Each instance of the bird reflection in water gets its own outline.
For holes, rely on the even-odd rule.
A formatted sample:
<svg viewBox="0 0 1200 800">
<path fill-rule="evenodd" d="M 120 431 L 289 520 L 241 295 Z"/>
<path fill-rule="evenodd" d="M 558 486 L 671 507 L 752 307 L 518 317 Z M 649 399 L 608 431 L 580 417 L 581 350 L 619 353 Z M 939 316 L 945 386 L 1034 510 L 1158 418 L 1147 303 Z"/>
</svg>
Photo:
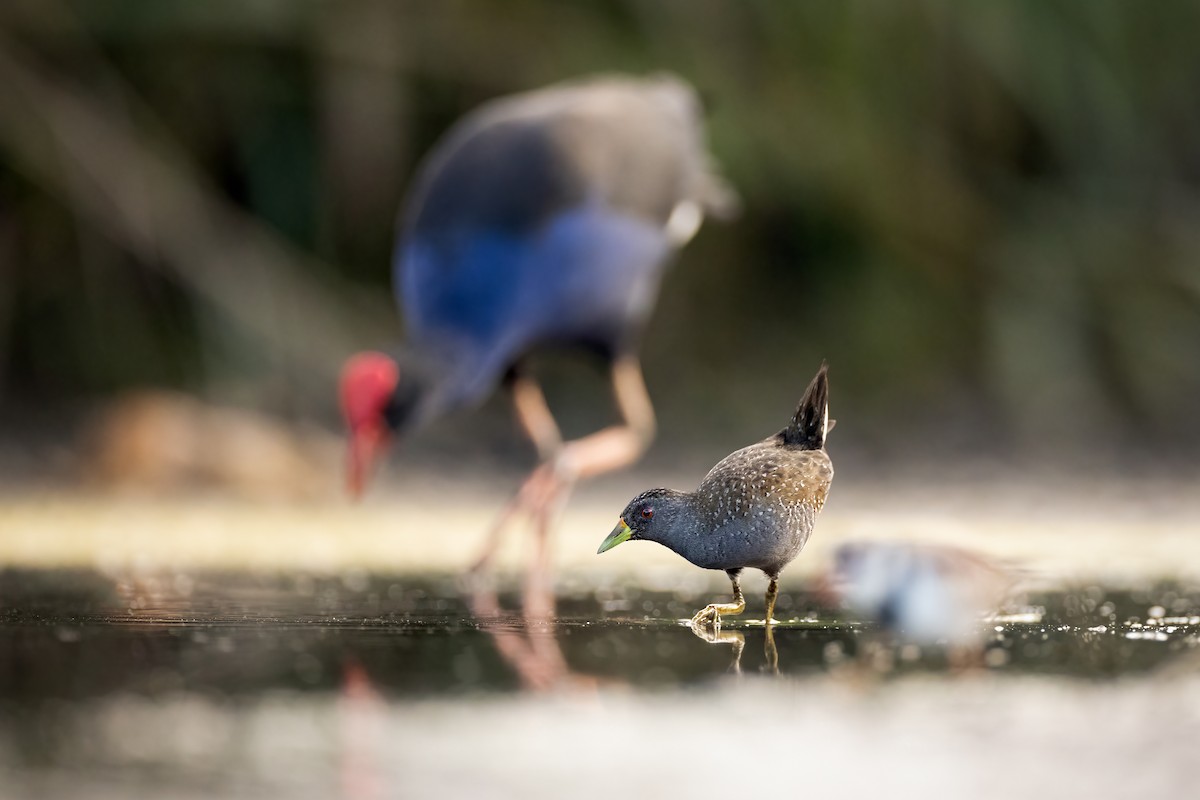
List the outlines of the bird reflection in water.
<svg viewBox="0 0 1200 800">
<path fill-rule="evenodd" d="M 465 596 L 482 632 L 489 636 L 502 659 L 513 669 L 525 689 L 536 691 L 595 687 L 595 679 L 577 675 L 570 670 L 556 636 L 552 601 L 536 597 L 532 602 L 528 591 L 522 596 L 522 613 L 518 615 L 503 612 L 495 586 L 482 576 L 473 572 L 466 581 Z"/>
<path fill-rule="evenodd" d="M 731 630 L 697 624 L 689 621 L 689 626 L 695 636 L 710 644 L 727 645 L 731 646 L 733 654 L 728 672 L 738 675 L 742 674 L 742 658 L 746 643 L 745 634 L 742 630 Z M 763 671 L 772 675 L 780 675 L 778 650 L 775 640 L 775 620 L 766 619 L 763 626 L 764 636 L 764 662 Z"/>
<path fill-rule="evenodd" d="M 740 675 L 742 671 L 741 661 L 745 646 L 745 635 L 740 631 L 733 631 L 708 628 L 692 625 L 691 628 L 694 635 L 710 644 L 726 644 L 732 647 L 733 656 L 729 668 L 729 672 Z M 777 671 L 777 662 L 775 667 Z"/>
<path fill-rule="evenodd" d="M 339 768 L 342 796 L 348 800 L 375 800 L 385 795 L 380 744 L 385 741 L 386 703 L 375 687 L 365 667 L 354 657 L 346 657 L 343 662 L 337 704 L 339 727 Z"/>
</svg>

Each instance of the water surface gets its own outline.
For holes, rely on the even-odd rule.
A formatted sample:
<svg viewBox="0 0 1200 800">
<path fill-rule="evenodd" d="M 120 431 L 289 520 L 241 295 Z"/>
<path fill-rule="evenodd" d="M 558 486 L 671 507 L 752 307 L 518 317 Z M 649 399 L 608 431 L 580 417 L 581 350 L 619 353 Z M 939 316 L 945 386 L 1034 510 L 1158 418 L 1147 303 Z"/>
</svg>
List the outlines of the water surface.
<svg viewBox="0 0 1200 800">
<path fill-rule="evenodd" d="M 0 767 L 9 773 L 12 796 L 407 796 L 433 781 L 467 780 L 445 763 L 468 730 L 481 752 L 460 768 L 479 778 L 528 758 L 532 769 L 598 724 L 650 725 L 674 717 L 683 727 L 717 724 L 722 717 L 699 713 L 708 703 L 758 711 L 767 729 L 828 717 L 824 724 L 847 725 L 864 707 L 827 706 L 861 679 L 843 677 L 878 633 L 871 624 L 823 607 L 807 592 L 791 592 L 781 598 L 772 654 L 753 597 L 746 619 L 727 618 L 724 643 L 699 639 L 682 621 L 712 597 L 680 592 L 579 588 L 559 596 L 557 621 L 529 623 L 511 611 L 479 617 L 455 578 L 420 579 L 353 572 L 336 576 L 209 572 L 108 575 L 93 571 L 9 571 L 0 573 Z M 1031 594 L 1007 616 L 979 622 L 987 644 L 973 678 L 951 671 L 941 650 L 897 650 L 894 670 L 873 682 L 901 702 L 932 680 L 946 688 L 901 716 L 932 714 L 947 723 L 950 740 L 979 723 L 979 708 L 965 712 L 962 698 L 980 694 L 980 674 L 994 687 L 973 700 L 992 715 L 1035 696 L 1027 686 L 1054 686 L 1064 699 L 1082 690 L 1098 694 L 1055 718 L 1089 715 L 1100 699 L 1134 691 L 1162 692 L 1167 681 L 1199 673 L 1200 589 L 1164 582 L 1134 590 L 1081 585 Z M 542 742 L 494 764 L 491 742 Z M 469 780 L 448 795 L 472 796 L 482 790 Z M 500 606 L 515 610 L 518 596 L 501 592 Z M 773 711 L 797 702 L 789 716 L 771 721 Z M 545 706 L 543 689 L 569 706 Z M 1200 713 L 1193 702 L 1173 710 Z"/>
</svg>

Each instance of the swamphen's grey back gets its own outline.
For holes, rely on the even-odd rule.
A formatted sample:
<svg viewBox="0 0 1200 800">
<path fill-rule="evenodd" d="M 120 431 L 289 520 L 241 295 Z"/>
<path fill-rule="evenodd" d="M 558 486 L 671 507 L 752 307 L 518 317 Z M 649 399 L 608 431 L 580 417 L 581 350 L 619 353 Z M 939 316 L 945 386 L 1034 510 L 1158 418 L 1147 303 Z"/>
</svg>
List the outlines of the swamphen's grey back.
<svg viewBox="0 0 1200 800">
<path fill-rule="evenodd" d="M 696 231 L 704 212 L 728 211 L 732 194 L 714 173 L 705 147 L 698 99 L 689 85 L 666 76 L 646 79 L 603 78 L 562 85 L 494 101 L 465 118 L 427 159 L 409 204 L 396 257 L 396 282 L 412 348 L 453 367 L 452 374 L 440 376 L 438 406 L 453 406 L 479 399 L 522 355 L 542 345 L 583 345 L 614 357 L 633 350 L 656 298 L 662 271 L 672 253 Z"/>
</svg>

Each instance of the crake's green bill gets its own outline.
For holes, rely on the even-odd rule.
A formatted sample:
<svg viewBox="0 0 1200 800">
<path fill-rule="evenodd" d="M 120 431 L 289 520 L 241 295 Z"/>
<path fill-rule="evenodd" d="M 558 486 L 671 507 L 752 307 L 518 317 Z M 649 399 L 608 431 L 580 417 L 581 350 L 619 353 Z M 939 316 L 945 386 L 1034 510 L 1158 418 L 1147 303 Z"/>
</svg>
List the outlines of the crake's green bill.
<svg viewBox="0 0 1200 800">
<path fill-rule="evenodd" d="M 602 543 L 598 549 L 597 554 L 602 553 L 628 540 L 633 532 L 623 518 L 622 518 L 613 530 Z"/>
</svg>

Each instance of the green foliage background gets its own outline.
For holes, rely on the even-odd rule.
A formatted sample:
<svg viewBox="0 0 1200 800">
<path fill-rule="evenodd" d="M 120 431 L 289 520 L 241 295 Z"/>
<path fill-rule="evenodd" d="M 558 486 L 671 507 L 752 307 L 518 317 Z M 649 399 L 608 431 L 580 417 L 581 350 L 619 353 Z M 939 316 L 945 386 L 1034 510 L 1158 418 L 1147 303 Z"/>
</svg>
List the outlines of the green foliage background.
<svg viewBox="0 0 1200 800">
<path fill-rule="evenodd" d="M 709 102 L 711 146 L 744 201 L 743 215 L 730 225 L 708 224 L 671 274 L 645 353 L 647 376 L 664 416 L 664 438 L 683 441 L 715 426 L 755 434 L 775 424 L 824 356 L 832 363 L 839 434 L 870 443 L 933 441 L 976 448 L 1015 441 L 1081 448 L 1133 443 L 1187 450 L 1200 440 L 1200 6 L 1185 3 L 912 2 L 301 2 L 296 0 L 13 2 L 0 5 L 0 376 L 9 421 L 30 405 L 96 399 L 125 387 L 157 383 L 292 413 L 329 415 L 333 378 L 343 355 L 399 336 L 389 286 L 394 217 L 420 155 L 456 117 L 490 97 L 596 71 L 674 71 L 699 86 Z M 582 392 L 572 374 L 557 381 L 561 396 Z"/>
</svg>

